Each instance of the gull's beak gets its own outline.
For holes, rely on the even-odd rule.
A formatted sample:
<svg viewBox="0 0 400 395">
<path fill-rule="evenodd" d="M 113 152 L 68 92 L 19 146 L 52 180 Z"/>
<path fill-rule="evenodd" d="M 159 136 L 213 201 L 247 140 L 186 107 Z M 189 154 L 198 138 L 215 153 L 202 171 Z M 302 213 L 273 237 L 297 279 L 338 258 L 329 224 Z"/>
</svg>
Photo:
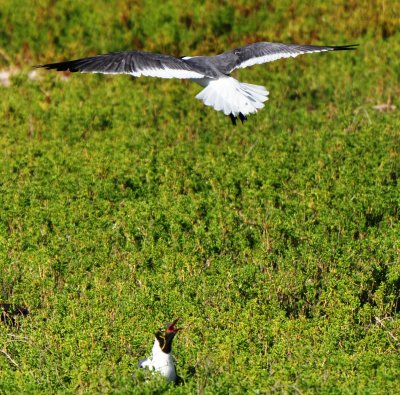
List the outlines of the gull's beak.
<svg viewBox="0 0 400 395">
<path fill-rule="evenodd" d="M 167 327 L 166 332 L 169 333 L 176 333 L 181 330 L 183 329 L 181 328 L 176 328 L 175 325 L 179 319 L 178 317 L 177 319 L 176 319 L 171 323 L 167 325 Z"/>
</svg>

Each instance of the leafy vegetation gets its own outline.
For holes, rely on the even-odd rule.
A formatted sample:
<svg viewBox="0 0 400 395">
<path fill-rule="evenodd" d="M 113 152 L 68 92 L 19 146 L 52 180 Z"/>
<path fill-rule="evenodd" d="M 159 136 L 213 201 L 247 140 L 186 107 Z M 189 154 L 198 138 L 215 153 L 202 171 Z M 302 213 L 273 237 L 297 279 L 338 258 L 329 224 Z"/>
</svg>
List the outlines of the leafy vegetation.
<svg viewBox="0 0 400 395">
<path fill-rule="evenodd" d="M 319 393 L 393 393 L 399 388 L 400 294 L 399 224 L 400 126 L 398 111 L 400 64 L 399 3 L 376 0 L 324 2 L 276 1 L 188 2 L 184 8 L 179 1 L 145 2 L 88 0 L 84 2 L 33 0 L 0 1 L 0 66 L 12 72 L 10 86 L 0 86 L 0 303 L 15 303 L 29 308 L 29 316 L 16 318 L 18 326 L 0 322 L 0 393 L 9 393 Z M 228 118 L 193 99 L 200 88 L 188 82 L 81 74 L 32 73 L 31 65 L 127 49 L 140 49 L 182 55 L 213 54 L 257 40 L 322 44 L 360 44 L 358 51 L 309 55 L 239 71 L 242 81 L 265 85 L 271 93 L 265 108 L 243 125 L 232 127 Z M 160 380 L 142 382 L 136 368 L 138 360 L 150 352 L 154 329 L 179 316 L 184 329 L 174 341 L 178 372 L 185 382 L 176 388 Z"/>
</svg>

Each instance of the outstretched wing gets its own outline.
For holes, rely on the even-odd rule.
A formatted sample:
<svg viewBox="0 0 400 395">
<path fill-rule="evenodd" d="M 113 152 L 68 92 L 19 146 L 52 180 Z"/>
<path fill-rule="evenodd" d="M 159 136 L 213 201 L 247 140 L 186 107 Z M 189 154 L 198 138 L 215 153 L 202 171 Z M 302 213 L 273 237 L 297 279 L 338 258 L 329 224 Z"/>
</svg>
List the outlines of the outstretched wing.
<svg viewBox="0 0 400 395">
<path fill-rule="evenodd" d="M 302 54 L 318 52 L 344 50 L 353 50 L 358 44 L 339 46 L 325 46 L 303 45 L 287 44 L 264 42 L 260 42 L 237 48 L 229 53 L 236 55 L 236 66 L 231 71 L 235 69 L 248 67 L 256 64 L 260 64 L 277 60 L 283 58 L 295 57 Z"/>
<path fill-rule="evenodd" d="M 37 66 L 49 69 L 54 69 L 58 71 L 84 72 L 89 73 L 118 74 L 129 74 L 136 77 L 142 76 L 148 76 L 164 78 L 179 78 L 183 79 L 198 78 L 204 78 L 204 74 L 196 70 L 181 59 L 166 55 L 139 51 L 126 51 L 101 55 L 69 61 L 41 65 Z"/>
</svg>

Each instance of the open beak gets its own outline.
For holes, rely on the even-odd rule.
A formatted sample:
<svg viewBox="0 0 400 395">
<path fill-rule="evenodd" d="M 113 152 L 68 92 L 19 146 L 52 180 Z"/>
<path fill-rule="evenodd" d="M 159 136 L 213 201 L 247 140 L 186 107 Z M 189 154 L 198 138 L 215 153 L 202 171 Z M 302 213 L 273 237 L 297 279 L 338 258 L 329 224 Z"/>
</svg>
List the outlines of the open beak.
<svg viewBox="0 0 400 395">
<path fill-rule="evenodd" d="M 175 325 L 179 319 L 178 317 L 177 319 L 176 319 L 171 323 L 167 325 L 167 327 L 166 332 L 169 333 L 173 332 L 175 333 L 183 329 L 181 328 L 176 328 Z"/>
</svg>

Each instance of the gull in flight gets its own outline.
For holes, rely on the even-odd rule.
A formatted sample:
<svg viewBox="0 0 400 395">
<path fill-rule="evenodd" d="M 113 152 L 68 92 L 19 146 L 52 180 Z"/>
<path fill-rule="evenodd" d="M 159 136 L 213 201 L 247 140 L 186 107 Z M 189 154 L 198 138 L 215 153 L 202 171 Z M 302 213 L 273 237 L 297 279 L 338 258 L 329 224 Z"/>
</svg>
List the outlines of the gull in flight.
<svg viewBox="0 0 400 395">
<path fill-rule="evenodd" d="M 232 123 L 236 124 L 237 117 L 243 122 L 247 119 L 246 115 L 255 113 L 264 106 L 264 102 L 268 99 L 269 93 L 264 86 L 242 83 L 230 76 L 234 70 L 277 60 L 283 58 L 293 58 L 302 54 L 318 52 L 346 50 L 353 50 L 358 45 L 330 46 L 300 45 L 264 42 L 258 42 L 234 49 L 215 56 L 187 56 L 179 58 L 167 55 L 141 51 L 131 51 L 117 52 L 74 60 L 40 65 L 36 67 L 64 71 L 109 74 L 128 74 L 135 77 L 146 76 L 165 78 L 189 79 L 205 88 L 195 97 L 201 100 L 207 105 L 230 116 Z"/>
</svg>

